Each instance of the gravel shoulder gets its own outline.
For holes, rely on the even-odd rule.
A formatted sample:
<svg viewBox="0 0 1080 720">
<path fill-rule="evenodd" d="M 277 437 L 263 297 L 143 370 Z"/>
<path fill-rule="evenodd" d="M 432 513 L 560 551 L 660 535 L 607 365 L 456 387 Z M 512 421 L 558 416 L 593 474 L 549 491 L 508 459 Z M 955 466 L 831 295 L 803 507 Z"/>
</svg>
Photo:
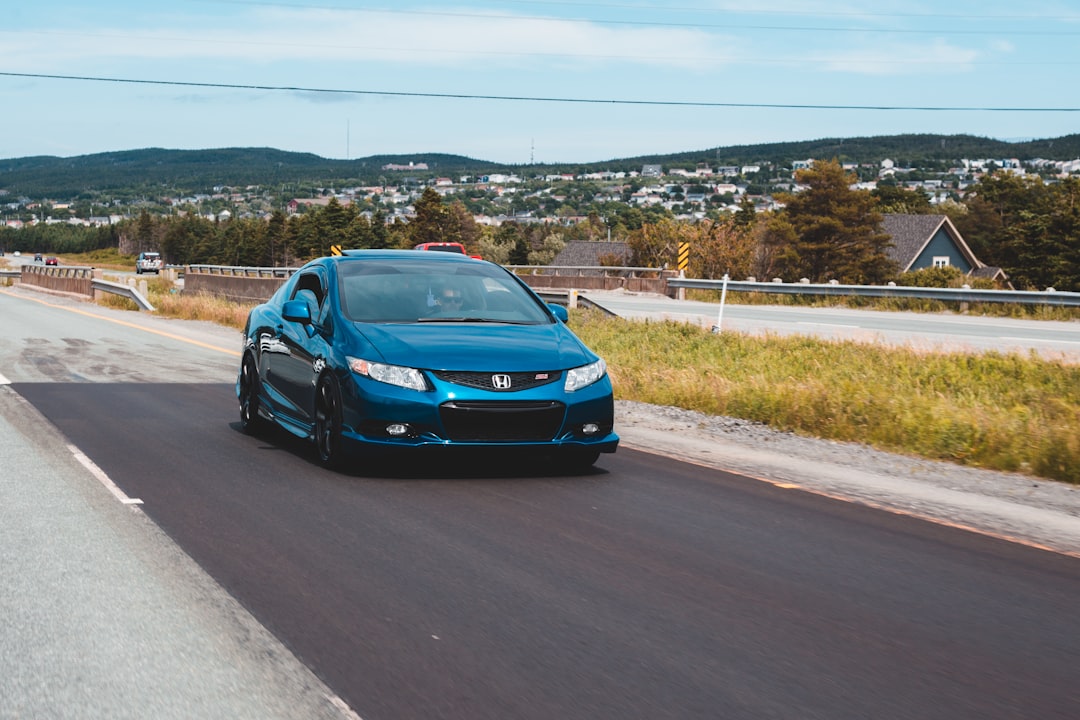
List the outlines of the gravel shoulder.
<svg viewBox="0 0 1080 720">
<path fill-rule="evenodd" d="M 813 492 L 1005 538 L 1080 557 L 1080 487 L 1015 473 L 990 471 L 886 453 L 855 443 L 840 443 L 779 432 L 762 425 L 729 417 L 717 417 L 682 409 L 625 401 L 616 401 L 616 430 L 621 438 L 621 445 Z"/>
</svg>

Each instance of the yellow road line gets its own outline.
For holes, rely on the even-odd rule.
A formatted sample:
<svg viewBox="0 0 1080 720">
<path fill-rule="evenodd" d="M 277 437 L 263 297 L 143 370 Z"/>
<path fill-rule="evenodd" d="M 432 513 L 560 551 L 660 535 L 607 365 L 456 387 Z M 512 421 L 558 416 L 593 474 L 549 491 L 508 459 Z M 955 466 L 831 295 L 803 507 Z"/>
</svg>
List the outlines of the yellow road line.
<svg viewBox="0 0 1080 720">
<path fill-rule="evenodd" d="M 17 296 L 5 289 L 4 293 L 22 299 L 34 302 L 53 308 L 139 330 L 154 334 L 239 358 L 241 352 L 237 350 L 232 350 L 167 332 L 146 327 L 118 319 L 104 316 L 75 308 L 54 304 L 38 298 L 28 297 L 21 295 Z"/>
</svg>

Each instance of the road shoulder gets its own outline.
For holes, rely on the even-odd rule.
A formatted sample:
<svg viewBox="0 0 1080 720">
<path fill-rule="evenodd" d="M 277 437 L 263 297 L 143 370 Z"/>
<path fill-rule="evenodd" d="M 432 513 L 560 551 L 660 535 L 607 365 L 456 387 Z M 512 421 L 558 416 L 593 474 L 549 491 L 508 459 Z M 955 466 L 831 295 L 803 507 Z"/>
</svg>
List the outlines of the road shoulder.
<svg viewBox="0 0 1080 720">
<path fill-rule="evenodd" d="M 65 440 L 46 419 L 9 387 L 0 386 L 0 505 L 5 509 L 0 531 L 0 610 L 5 626 L 0 653 L 0 717 L 72 717 L 77 707 L 79 717 L 229 718 L 355 718 L 344 704 L 273 636 L 172 542 L 136 505 L 122 504 L 65 446 Z"/>
<path fill-rule="evenodd" d="M 621 445 L 713 468 L 725 470 L 780 484 L 1029 544 L 1080 557 L 1080 487 L 1019 474 L 990 471 L 886 453 L 855 443 L 841 443 L 778 432 L 759 424 L 679 409 L 626 401 L 616 401 L 616 429 L 621 439 Z"/>
</svg>

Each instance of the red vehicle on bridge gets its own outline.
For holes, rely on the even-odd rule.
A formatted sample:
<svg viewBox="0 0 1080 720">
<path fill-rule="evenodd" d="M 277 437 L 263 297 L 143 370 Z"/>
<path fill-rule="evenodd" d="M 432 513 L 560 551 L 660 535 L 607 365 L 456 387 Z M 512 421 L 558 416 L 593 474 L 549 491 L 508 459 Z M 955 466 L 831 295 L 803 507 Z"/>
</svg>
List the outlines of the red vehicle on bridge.
<svg viewBox="0 0 1080 720">
<path fill-rule="evenodd" d="M 456 242 L 429 242 L 417 244 L 414 248 L 415 250 L 448 252 L 465 255 L 469 254 L 463 244 Z M 478 255 L 470 255 L 473 259 L 483 259 Z"/>
</svg>

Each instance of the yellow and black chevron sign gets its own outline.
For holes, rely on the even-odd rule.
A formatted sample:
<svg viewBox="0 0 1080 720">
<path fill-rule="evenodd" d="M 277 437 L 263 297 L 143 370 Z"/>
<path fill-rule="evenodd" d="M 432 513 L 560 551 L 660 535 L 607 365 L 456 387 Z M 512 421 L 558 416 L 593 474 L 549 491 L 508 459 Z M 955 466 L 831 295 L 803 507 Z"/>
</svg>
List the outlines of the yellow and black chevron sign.
<svg viewBox="0 0 1080 720">
<path fill-rule="evenodd" d="M 330 249 L 332 255 L 336 256 L 340 256 L 343 254 L 341 245 L 331 245 Z"/>
<path fill-rule="evenodd" d="M 677 270 L 684 270 L 688 269 L 690 243 L 686 242 L 680 242 L 678 246 L 678 257 Z"/>
</svg>

